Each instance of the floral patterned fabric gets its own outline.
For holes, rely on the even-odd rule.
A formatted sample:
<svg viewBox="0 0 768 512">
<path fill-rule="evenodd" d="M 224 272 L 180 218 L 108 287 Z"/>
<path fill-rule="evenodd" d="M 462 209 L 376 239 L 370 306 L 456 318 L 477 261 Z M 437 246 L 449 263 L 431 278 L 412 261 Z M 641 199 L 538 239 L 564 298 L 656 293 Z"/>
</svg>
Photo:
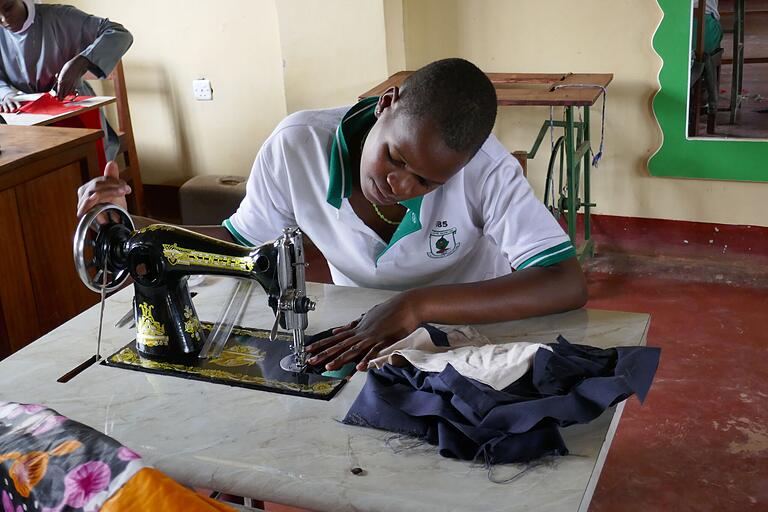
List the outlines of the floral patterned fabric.
<svg viewBox="0 0 768 512">
<path fill-rule="evenodd" d="M 96 511 L 144 466 L 138 454 L 123 446 L 115 440 L 85 425 L 78 423 L 42 406 L 0 401 L 0 512 L 25 512 Z"/>
</svg>

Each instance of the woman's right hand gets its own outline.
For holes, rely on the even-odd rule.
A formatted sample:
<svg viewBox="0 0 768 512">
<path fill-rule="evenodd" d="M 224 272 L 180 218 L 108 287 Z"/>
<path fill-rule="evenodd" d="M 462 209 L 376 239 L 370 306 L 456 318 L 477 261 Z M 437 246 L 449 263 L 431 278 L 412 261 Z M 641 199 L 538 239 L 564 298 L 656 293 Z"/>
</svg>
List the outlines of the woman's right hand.
<svg viewBox="0 0 768 512">
<path fill-rule="evenodd" d="M 126 196 L 131 193 L 131 188 L 126 182 L 120 179 L 118 165 L 113 161 L 109 161 L 105 167 L 103 176 L 98 177 L 91 180 L 78 189 L 78 202 L 77 217 L 81 217 L 92 208 L 98 204 L 103 203 L 110 203 L 121 207 L 127 210 L 127 205 Z"/>
</svg>

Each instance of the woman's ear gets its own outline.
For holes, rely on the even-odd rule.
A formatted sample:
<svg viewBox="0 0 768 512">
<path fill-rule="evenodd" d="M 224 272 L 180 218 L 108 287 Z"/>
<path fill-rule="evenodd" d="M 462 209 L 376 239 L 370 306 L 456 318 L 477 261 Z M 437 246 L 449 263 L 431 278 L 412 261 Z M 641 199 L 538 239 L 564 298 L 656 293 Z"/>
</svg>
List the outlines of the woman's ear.
<svg viewBox="0 0 768 512">
<path fill-rule="evenodd" d="M 384 111 L 398 101 L 399 97 L 399 89 L 396 85 L 388 89 L 380 96 L 374 111 L 374 114 L 378 119 Z"/>
</svg>

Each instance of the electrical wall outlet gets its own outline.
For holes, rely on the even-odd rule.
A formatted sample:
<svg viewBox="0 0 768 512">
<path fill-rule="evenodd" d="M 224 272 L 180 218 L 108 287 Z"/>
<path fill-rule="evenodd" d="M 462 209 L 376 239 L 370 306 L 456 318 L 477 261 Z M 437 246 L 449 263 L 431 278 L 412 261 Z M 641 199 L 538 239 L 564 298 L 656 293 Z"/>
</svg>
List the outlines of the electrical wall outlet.
<svg viewBox="0 0 768 512">
<path fill-rule="evenodd" d="M 206 79 L 197 79 L 193 81 L 193 94 L 195 99 L 199 101 L 212 101 L 212 89 L 210 81 Z"/>
</svg>

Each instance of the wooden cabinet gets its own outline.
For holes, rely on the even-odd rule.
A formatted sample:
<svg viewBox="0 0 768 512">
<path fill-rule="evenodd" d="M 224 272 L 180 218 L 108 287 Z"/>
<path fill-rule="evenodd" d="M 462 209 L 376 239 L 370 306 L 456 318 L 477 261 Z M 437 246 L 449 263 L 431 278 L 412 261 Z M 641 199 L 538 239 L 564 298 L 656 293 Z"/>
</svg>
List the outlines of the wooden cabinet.
<svg viewBox="0 0 768 512">
<path fill-rule="evenodd" d="M 45 127 L 0 126 L 0 358 L 14 352 L 97 302 L 98 296 L 84 287 L 75 270 L 72 251 L 72 239 L 76 225 L 77 187 L 99 173 L 95 143 L 102 135 L 101 130 Z"/>
</svg>

